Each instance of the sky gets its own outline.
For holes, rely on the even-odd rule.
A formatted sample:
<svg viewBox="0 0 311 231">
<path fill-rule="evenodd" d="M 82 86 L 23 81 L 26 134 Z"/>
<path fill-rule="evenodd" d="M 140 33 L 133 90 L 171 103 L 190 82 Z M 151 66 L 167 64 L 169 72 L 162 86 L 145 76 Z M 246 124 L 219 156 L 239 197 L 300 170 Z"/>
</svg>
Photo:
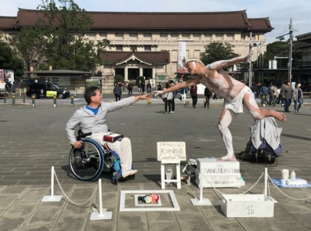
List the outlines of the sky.
<svg viewBox="0 0 311 231">
<path fill-rule="evenodd" d="M 264 35 L 268 44 L 279 40 L 275 38 L 289 32 L 290 19 L 292 19 L 293 31 L 294 37 L 300 35 L 311 32 L 311 0 L 191 0 L 133 0 L 75 0 L 74 2 L 79 5 L 79 7 L 88 11 L 131 12 L 211 12 L 234 11 L 246 10 L 248 18 L 264 18 L 268 17 L 274 30 Z M 2 0 L 0 4 L 0 16 L 16 16 L 18 8 L 29 9 L 35 9 L 43 2 L 40 0 L 12 0 L 6 1 Z M 59 6 L 58 0 L 53 1 Z M 284 38 L 288 40 L 288 35 Z"/>
</svg>

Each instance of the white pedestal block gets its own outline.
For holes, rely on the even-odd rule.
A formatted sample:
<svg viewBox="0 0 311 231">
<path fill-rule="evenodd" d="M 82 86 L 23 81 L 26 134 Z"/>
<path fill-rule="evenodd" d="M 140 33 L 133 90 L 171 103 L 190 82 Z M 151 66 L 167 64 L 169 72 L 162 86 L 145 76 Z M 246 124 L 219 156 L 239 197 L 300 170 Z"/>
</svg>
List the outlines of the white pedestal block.
<svg viewBox="0 0 311 231">
<path fill-rule="evenodd" d="M 240 163 L 237 161 L 217 161 L 216 158 L 197 158 L 197 168 L 195 172 L 196 178 L 196 182 L 199 187 L 202 185 L 203 188 L 214 187 L 236 187 L 240 188 L 240 187 L 245 185 L 245 180 L 241 179 L 240 168 Z"/>
<path fill-rule="evenodd" d="M 274 203 L 278 203 L 272 197 L 266 196 L 265 198 L 264 194 L 222 194 L 221 210 L 225 215 L 227 217 L 274 217 Z"/>
</svg>

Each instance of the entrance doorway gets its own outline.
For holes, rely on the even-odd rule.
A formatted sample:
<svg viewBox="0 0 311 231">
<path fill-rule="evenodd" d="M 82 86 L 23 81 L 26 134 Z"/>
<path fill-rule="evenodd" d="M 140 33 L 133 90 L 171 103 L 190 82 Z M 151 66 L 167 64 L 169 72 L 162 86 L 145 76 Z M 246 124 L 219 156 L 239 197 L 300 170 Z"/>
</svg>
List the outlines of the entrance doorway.
<svg viewBox="0 0 311 231">
<path fill-rule="evenodd" d="M 152 79 L 152 69 L 150 68 L 144 68 L 143 71 L 143 76 L 144 76 L 146 80 L 151 79 Z"/>
<path fill-rule="evenodd" d="M 139 69 L 137 68 L 129 68 L 128 71 L 128 80 L 136 80 L 136 79 L 139 75 Z"/>
</svg>

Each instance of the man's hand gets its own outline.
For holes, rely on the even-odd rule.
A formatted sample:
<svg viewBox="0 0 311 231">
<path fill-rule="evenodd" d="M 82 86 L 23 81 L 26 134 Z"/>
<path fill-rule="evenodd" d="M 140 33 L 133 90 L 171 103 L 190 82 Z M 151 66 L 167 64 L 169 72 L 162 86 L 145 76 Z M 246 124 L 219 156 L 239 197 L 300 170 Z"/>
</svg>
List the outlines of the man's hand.
<svg viewBox="0 0 311 231">
<path fill-rule="evenodd" d="M 154 91 L 153 93 L 155 97 L 161 96 L 163 93 L 163 91 Z"/>
<path fill-rule="evenodd" d="M 80 149 L 82 147 L 83 143 L 83 141 L 76 141 L 73 145 L 75 149 Z"/>
<path fill-rule="evenodd" d="M 135 101 L 142 100 L 147 100 L 152 98 L 151 94 L 145 94 L 143 95 L 135 96 Z"/>
</svg>

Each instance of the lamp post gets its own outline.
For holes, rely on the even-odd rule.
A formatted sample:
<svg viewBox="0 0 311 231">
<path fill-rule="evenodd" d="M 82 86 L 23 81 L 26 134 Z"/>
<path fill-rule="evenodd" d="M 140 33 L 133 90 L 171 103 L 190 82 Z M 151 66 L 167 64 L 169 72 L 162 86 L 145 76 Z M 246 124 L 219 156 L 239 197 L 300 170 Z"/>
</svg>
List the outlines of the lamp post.
<svg viewBox="0 0 311 231">
<path fill-rule="evenodd" d="M 248 59 L 249 65 L 249 87 L 252 87 L 252 67 L 251 56 L 250 56 L 252 48 L 261 45 L 261 43 L 259 42 L 252 43 L 252 32 L 250 32 L 249 50 L 249 61 Z"/>
</svg>

